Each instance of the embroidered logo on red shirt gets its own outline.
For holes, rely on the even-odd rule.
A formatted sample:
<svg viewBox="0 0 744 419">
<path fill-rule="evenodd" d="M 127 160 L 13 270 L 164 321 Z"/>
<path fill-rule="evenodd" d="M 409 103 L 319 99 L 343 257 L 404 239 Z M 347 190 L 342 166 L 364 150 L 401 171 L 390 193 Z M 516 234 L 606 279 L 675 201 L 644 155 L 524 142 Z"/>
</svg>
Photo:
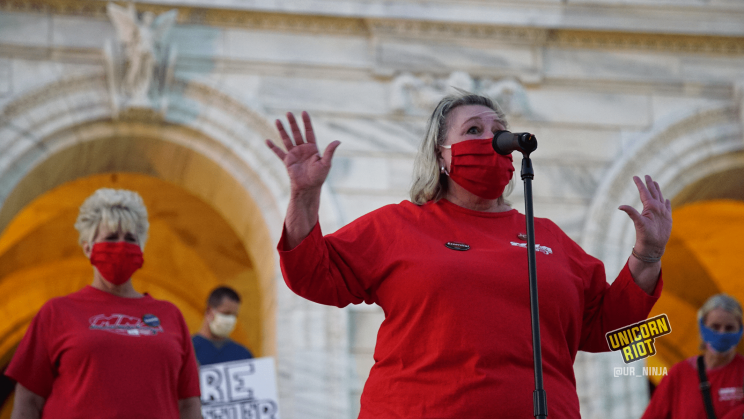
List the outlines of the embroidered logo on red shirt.
<svg viewBox="0 0 744 419">
<path fill-rule="evenodd" d="M 535 246 L 535 250 L 544 254 L 549 255 L 553 253 L 552 249 L 549 247 L 536 244 Z M 512 242 L 514 241 L 510 242 L 511 246 L 521 247 L 526 249 L 528 244 L 524 243 Z"/>
<path fill-rule="evenodd" d="M 114 314 L 108 315 L 100 314 L 89 318 L 90 330 L 103 330 L 121 335 L 132 336 L 153 336 L 164 331 L 158 318 L 151 314 L 144 315 L 142 319 L 135 317 L 122 314 Z"/>
<path fill-rule="evenodd" d="M 733 400 L 738 401 L 744 399 L 744 390 L 740 387 L 730 387 L 724 388 L 719 389 L 719 401 L 731 401 Z"/>
</svg>

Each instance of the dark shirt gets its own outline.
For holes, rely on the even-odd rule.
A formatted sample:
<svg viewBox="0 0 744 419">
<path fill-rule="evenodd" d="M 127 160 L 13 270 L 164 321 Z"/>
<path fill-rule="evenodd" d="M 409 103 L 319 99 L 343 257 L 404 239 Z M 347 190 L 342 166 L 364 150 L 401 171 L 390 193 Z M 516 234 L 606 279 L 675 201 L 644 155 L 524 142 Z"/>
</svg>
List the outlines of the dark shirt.
<svg viewBox="0 0 744 419">
<path fill-rule="evenodd" d="M 200 365 L 206 365 L 224 362 L 241 360 L 254 358 L 252 353 L 245 347 L 227 338 L 219 341 L 213 341 L 198 335 L 194 335 L 192 339 L 197 359 Z"/>
</svg>

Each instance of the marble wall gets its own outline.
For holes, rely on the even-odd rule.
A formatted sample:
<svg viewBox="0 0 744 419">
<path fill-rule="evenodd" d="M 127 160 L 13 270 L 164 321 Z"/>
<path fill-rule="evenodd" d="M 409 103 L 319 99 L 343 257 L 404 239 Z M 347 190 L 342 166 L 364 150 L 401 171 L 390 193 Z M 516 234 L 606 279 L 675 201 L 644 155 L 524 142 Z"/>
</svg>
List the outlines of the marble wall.
<svg viewBox="0 0 744 419">
<path fill-rule="evenodd" d="M 168 105 L 155 110 L 165 121 L 192 129 L 211 139 L 185 145 L 224 166 L 246 167 L 243 182 L 262 210 L 273 241 L 278 239 L 289 189 L 281 168 L 262 143 L 265 137 L 278 138 L 271 125 L 286 112 L 310 111 L 321 147 L 335 140 L 341 140 L 324 192 L 321 221 L 327 233 L 380 206 L 407 199 L 413 158 L 431 107 L 453 85 L 493 96 L 505 107 L 512 130 L 535 132 L 541 143 L 535 155 L 535 216 L 551 218 L 590 253 L 605 261 L 610 279 L 618 272 L 632 245 L 632 225 L 616 208 L 619 204 L 639 204 L 630 176 L 650 173 L 672 194 L 711 172 L 711 160 L 742 164 L 729 156 L 742 152 L 742 82 L 744 78 L 744 7 L 739 1 L 596 0 L 382 2 L 378 1 L 160 1 L 139 4 L 137 8 L 159 13 L 177 7 L 180 19 L 165 41 L 177 51 L 171 80 L 159 97 Z M 27 174 L 67 144 L 55 143 L 55 134 L 92 121 L 118 117 L 111 99 L 103 42 L 117 37 L 100 1 L 86 9 L 83 1 L 49 2 L 39 11 L 23 2 L 0 2 L 0 222 L 13 216 L 8 199 Z M 377 328 L 385 316 L 375 305 L 332 309 L 301 300 L 287 290 L 276 271 L 276 343 L 283 418 L 355 418 L 361 389 L 371 366 Z M 583 417 L 639 418 L 648 396 L 645 380 L 611 376 L 620 357 L 580 354 L 575 365 Z M 515 208 L 523 208 L 520 181 L 510 198 Z M 50 144 L 42 154 L 30 153 L 40 144 Z"/>
</svg>

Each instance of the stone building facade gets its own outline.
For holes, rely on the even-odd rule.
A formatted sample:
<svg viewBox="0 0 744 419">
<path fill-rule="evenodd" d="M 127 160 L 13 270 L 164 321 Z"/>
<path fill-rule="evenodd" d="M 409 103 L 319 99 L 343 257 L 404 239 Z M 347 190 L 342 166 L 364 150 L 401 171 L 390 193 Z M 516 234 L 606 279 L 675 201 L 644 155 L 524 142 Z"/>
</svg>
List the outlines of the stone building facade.
<svg viewBox="0 0 744 419">
<path fill-rule="evenodd" d="M 56 188 L 108 173 L 131 174 L 166 183 L 206 204 L 225 222 L 248 261 L 257 293 L 253 325 L 261 329 L 257 352 L 276 357 L 283 418 L 355 418 L 362 387 L 371 365 L 377 327 L 385 316 L 377 306 L 331 308 L 312 304 L 292 294 L 283 284 L 274 248 L 279 238 L 290 189 L 284 167 L 263 143 L 266 138 L 278 138 L 273 121 L 288 112 L 309 111 L 322 147 L 334 140 L 342 141 L 322 196 L 320 222 L 327 233 L 378 207 L 407 199 L 414 155 L 431 108 L 452 86 L 489 95 L 503 106 L 513 130 L 535 132 L 541 145 L 535 155 L 535 215 L 552 219 L 590 253 L 604 260 L 610 279 L 620 270 L 634 241 L 632 222 L 616 208 L 622 204 L 641 205 L 630 177 L 650 173 L 677 206 L 697 199 L 742 198 L 741 183 L 712 181 L 724 176 L 740 179 L 744 169 L 744 3 L 736 0 L 547 0 L 499 1 L 255 0 L 153 0 L 136 4 L 139 19 L 177 10 L 174 27 L 156 40 L 144 100 L 124 88 L 133 57 L 106 12 L 106 2 L 87 0 L 0 0 L 0 229 L 6 237 L 0 239 L 0 292 L 7 305 L 25 288 L 9 279 L 29 264 L 10 251 L 30 232 L 9 228 L 21 212 Z M 576 361 L 576 379 L 584 417 L 639 418 L 648 398 L 646 380 L 612 376 L 620 358 L 581 353 Z M 10 327 L 0 331 L 0 355 L 6 363 L 38 303 L 20 314 L 5 312 Z M 522 210 L 521 181 L 508 199 Z M 198 311 L 198 303 L 185 296 L 181 303 Z"/>
</svg>

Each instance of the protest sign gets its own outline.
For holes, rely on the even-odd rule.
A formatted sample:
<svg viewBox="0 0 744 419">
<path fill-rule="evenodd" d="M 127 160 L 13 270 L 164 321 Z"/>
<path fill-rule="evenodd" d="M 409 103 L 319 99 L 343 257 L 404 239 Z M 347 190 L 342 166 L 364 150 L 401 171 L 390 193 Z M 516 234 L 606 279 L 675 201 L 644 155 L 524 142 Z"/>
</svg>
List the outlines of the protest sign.
<svg viewBox="0 0 744 419">
<path fill-rule="evenodd" d="M 204 419 L 280 419 L 279 413 L 274 358 L 266 357 L 206 365 L 200 367 L 200 377 L 202 412 Z"/>
</svg>

